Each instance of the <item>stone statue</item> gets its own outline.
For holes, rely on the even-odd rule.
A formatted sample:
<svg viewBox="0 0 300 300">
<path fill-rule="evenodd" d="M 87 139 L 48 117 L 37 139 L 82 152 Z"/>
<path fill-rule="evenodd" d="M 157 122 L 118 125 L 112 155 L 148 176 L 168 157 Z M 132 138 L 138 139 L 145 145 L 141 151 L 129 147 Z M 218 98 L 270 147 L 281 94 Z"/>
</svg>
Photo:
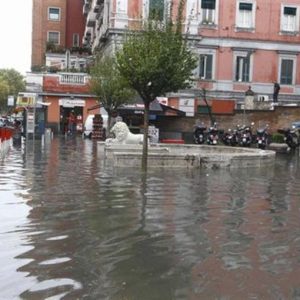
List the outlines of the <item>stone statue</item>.
<svg viewBox="0 0 300 300">
<path fill-rule="evenodd" d="M 105 144 L 107 145 L 112 144 L 142 144 L 143 142 L 143 134 L 135 134 L 131 133 L 126 123 L 121 121 L 117 121 L 110 131 L 112 133 L 115 135 L 115 138 L 109 138 L 105 140 Z"/>
</svg>

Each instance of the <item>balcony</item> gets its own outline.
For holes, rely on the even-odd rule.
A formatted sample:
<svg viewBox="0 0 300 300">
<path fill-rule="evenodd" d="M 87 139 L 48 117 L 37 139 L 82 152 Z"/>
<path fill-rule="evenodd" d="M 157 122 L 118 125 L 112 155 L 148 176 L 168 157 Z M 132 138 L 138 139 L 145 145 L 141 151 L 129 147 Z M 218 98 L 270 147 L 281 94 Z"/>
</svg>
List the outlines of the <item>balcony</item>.
<svg viewBox="0 0 300 300">
<path fill-rule="evenodd" d="M 92 11 L 90 11 L 87 17 L 87 19 L 86 26 L 89 27 L 93 27 L 95 26 L 96 18 L 96 13 L 95 13 Z"/>
<path fill-rule="evenodd" d="M 104 4 L 104 0 L 96 0 L 96 2 L 94 4 L 93 10 L 95 13 L 99 13 L 102 9 L 103 11 Z"/>
<path fill-rule="evenodd" d="M 84 85 L 86 84 L 87 80 L 87 76 L 86 74 L 68 73 L 60 73 L 59 83 L 61 84 Z"/>
<path fill-rule="evenodd" d="M 91 7 L 90 3 L 85 3 L 83 7 L 83 14 L 86 16 L 89 12 Z"/>
</svg>

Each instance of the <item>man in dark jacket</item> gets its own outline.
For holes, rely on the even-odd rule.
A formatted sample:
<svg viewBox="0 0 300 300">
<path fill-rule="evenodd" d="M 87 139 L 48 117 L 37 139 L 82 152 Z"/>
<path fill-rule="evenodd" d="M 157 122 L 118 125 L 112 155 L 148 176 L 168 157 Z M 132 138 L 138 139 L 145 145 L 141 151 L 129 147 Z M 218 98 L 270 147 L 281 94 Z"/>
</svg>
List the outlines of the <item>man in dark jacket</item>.
<svg viewBox="0 0 300 300">
<path fill-rule="evenodd" d="M 278 96 L 280 89 L 280 85 L 276 82 L 274 83 L 273 98 L 273 102 L 278 102 Z"/>
</svg>

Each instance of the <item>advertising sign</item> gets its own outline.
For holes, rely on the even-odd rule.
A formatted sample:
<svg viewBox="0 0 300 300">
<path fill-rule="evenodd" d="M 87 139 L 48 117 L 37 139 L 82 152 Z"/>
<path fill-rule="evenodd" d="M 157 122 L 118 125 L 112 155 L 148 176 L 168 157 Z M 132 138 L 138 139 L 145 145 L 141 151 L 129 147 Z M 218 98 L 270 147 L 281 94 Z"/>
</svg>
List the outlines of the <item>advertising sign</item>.
<svg viewBox="0 0 300 300">
<path fill-rule="evenodd" d="M 154 126 L 149 126 L 148 129 L 148 133 L 149 139 L 151 143 L 158 143 L 159 139 L 159 129 Z"/>
<path fill-rule="evenodd" d="M 23 94 L 19 94 L 19 96 L 17 98 L 16 104 L 17 106 L 30 107 L 35 106 L 36 102 L 36 94 L 34 93 L 25 93 Z"/>
<path fill-rule="evenodd" d="M 34 133 L 35 127 L 35 112 L 34 108 L 28 108 L 27 111 L 27 120 L 26 129 L 27 133 Z"/>
<path fill-rule="evenodd" d="M 14 96 L 8 96 L 7 103 L 8 106 L 14 106 Z"/>
</svg>

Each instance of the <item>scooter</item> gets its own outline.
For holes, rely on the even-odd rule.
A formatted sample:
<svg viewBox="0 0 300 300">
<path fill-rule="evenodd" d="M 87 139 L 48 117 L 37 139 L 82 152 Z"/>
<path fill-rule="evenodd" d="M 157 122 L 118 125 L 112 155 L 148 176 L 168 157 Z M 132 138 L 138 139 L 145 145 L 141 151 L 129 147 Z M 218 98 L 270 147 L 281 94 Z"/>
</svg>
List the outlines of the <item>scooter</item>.
<svg viewBox="0 0 300 300">
<path fill-rule="evenodd" d="M 287 145 L 292 149 L 296 149 L 300 144 L 300 129 L 299 129 L 294 126 L 292 126 L 292 129 L 288 128 L 278 129 L 277 132 L 284 135 L 284 140 Z"/>
<path fill-rule="evenodd" d="M 207 144 L 210 145 L 216 145 L 218 144 L 219 136 L 219 131 L 217 127 L 217 125 L 215 122 L 214 125 L 209 128 L 207 136 Z"/>
<path fill-rule="evenodd" d="M 238 144 L 237 131 L 238 130 L 232 130 L 230 127 L 224 135 L 223 134 L 222 140 L 224 144 L 224 145 L 231 146 L 236 146 Z"/>
<path fill-rule="evenodd" d="M 238 126 L 238 142 L 240 146 L 245 147 L 250 147 L 253 141 L 252 131 L 252 127 L 250 127 L 254 125 L 252 122 L 250 126 L 243 125 L 245 126 L 240 127 L 238 124 L 237 128 Z"/>
<path fill-rule="evenodd" d="M 195 129 L 193 135 L 195 145 L 196 144 L 203 144 L 205 142 L 206 132 L 207 127 L 202 123 L 199 125 L 197 125 Z"/>
<path fill-rule="evenodd" d="M 260 150 L 261 149 L 265 150 L 269 142 L 269 136 L 268 129 L 268 125 L 266 125 L 266 126 L 262 128 L 258 128 L 256 132 L 256 140 L 257 146 Z"/>
</svg>

